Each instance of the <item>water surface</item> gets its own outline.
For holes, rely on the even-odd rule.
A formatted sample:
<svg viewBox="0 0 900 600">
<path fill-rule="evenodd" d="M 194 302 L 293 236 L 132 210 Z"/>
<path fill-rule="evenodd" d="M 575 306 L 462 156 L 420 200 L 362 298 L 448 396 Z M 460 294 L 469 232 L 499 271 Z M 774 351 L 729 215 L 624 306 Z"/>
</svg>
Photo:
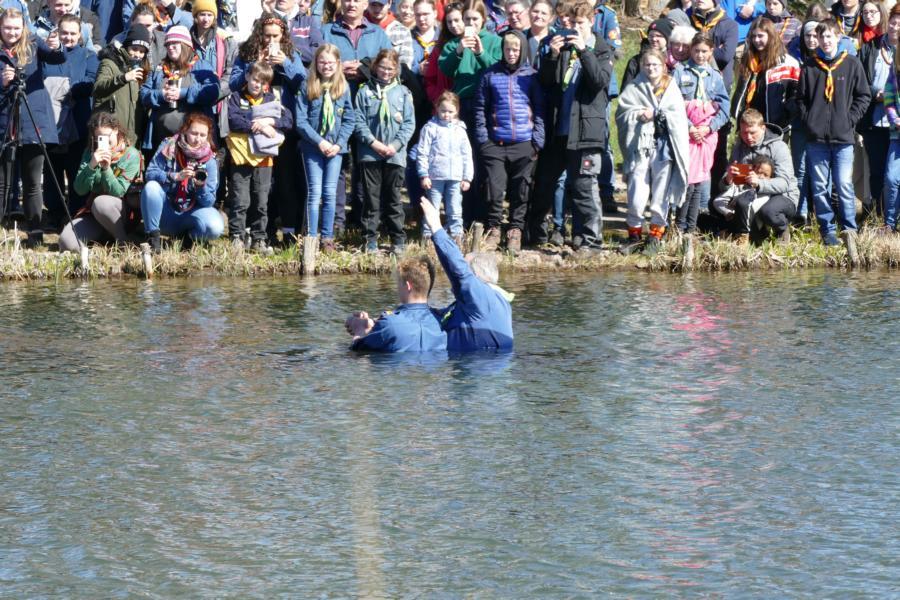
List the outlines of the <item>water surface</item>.
<svg viewBox="0 0 900 600">
<path fill-rule="evenodd" d="M 622 596 L 803 597 L 900 597 L 897 385 L 900 378 L 900 274 L 810 273 L 669 276 L 665 274 L 523 275 L 501 281 L 517 297 L 514 304 L 516 352 L 509 356 L 379 356 L 349 354 L 341 321 L 352 310 L 389 308 L 394 291 L 388 277 L 238 280 L 210 279 L 11 285 L 0 286 L 0 470 L 0 595 L 8 597 L 462 597 L 495 598 Z M 434 301 L 448 302 L 448 288 L 438 287 Z"/>
</svg>

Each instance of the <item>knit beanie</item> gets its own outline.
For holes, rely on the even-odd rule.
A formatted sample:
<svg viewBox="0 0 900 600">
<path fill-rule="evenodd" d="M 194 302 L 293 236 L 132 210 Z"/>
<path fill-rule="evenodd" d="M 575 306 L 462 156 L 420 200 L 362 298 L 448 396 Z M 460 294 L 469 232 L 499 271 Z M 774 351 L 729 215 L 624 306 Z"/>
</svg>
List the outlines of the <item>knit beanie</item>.
<svg viewBox="0 0 900 600">
<path fill-rule="evenodd" d="M 803 26 L 803 36 L 807 35 L 815 30 L 818 25 L 818 21 L 807 21 Z"/>
<path fill-rule="evenodd" d="M 127 48 L 131 46 L 136 46 L 144 48 L 149 52 L 151 49 L 151 34 L 148 28 L 141 24 L 132 24 L 130 29 L 127 34 L 124 41 L 123 47 Z"/>
<path fill-rule="evenodd" d="M 217 16 L 217 6 L 215 0 L 194 0 L 192 7 L 192 14 L 195 19 L 197 14 L 204 11 L 211 12 L 215 16 Z"/>
<path fill-rule="evenodd" d="M 660 18 L 651 23 L 648 28 L 648 34 L 653 31 L 656 31 L 661 34 L 667 41 L 671 35 L 673 30 L 673 26 L 672 22 L 665 18 Z"/>
<path fill-rule="evenodd" d="M 190 33 L 187 27 L 178 25 L 172 27 L 166 32 L 165 41 L 166 45 L 176 42 L 179 42 L 192 47 L 193 44 Z"/>
</svg>

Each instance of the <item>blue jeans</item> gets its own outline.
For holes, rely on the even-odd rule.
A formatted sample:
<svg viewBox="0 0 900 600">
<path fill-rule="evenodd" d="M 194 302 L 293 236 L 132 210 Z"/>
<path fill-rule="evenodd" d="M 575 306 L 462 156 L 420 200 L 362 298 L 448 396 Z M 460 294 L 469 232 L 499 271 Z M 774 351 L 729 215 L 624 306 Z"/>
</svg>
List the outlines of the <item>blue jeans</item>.
<svg viewBox="0 0 900 600">
<path fill-rule="evenodd" d="M 566 184 L 567 178 L 565 170 L 558 178 L 554 194 L 553 215 L 553 221 L 555 228 L 561 231 L 563 229 L 565 213 L 565 204 Z"/>
<path fill-rule="evenodd" d="M 458 236 L 463 234 L 462 199 L 462 194 L 459 181 L 449 180 L 432 180 L 432 187 L 427 193 L 430 202 L 437 208 L 443 202 L 446 219 L 446 228 L 452 237 Z M 423 231 L 425 235 L 432 235 L 427 225 L 423 225 Z"/>
<path fill-rule="evenodd" d="M 852 176 L 854 157 L 854 148 L 852 144 L 834 144 L 808 143 L 807 148 L 807 165 L 810 175 L 812 194 L 820 231 L 823 236 L 836 233 L 835 215 L 830 202 L 831 197 L 829 185 L 833 178 L 838 197 L 838 219 L 843 230 L 857 230 L 856 220 L 855 193 Z"/>
<path fill-rule="evenodd" d="M 322 223 L 321 234 L 323 239 L 333 238 L 333 228 L 335 213 L 336 192 L 343 159 L 343 155 L 338 154 L 330 158 L 325 157 L 317 147 L 304 142 L 302 146 L 306 169 L 307 185 L 307 234 L 313 236 L 317 235 L 321 209 L 321 219 Z"/>
<path fill-rule="evenodd" d="M 159 231 L 166 235 L 180 235 L 186 233 L 193 239 L 202 240 L 216 239 L 224 233 L 224 222 L 219 212 L 213 207 L 196 208 L 182 213 L 176 212 L 168 200 L 165 191 L 157 181 L 150 181 L 145 184 L 141 196 L 141 208 L 145 232 Z"/>
<path fill-rule="evenodd" d="M 883 195 L 885 224 L 893 229 L 897 226 L 898 211 L 900 211 L 900 140 L 892 139 L 890 144 L 885 167 L 884 188 Z"/>
<path fill-rule="evenodd" d="M 807 134 L 805 126 L 799 119 L 794 121 L 791 130 L 791 148 L 795 175 L 797 180 L 800 194 L 797 210 L 797 215 L 806 218 L 811 206 L 810 180 L 807 165 L 808 161 L 807 156 Z"/>
</svg>

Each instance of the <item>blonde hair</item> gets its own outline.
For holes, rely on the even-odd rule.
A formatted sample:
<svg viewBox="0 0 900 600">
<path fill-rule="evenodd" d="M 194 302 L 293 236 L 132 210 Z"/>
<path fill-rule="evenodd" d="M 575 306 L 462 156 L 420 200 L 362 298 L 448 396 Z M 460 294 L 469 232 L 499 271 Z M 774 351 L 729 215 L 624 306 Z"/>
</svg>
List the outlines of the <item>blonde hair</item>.
<svg viewBox="0 0 900 600">
<path fill-rule="evenodd" d="M 23 67 L 29 63 L 33 57 L 33 51 L 30 36 L 31 35 L 22 12 L 14 8 L 9 8 L 0 12 L 0 27 L 7 19 L 21 19 L 23 27 L 23 33 L 19 40 L 12 48 L 12 53 L 16 58 L 19 67 Z"/>
<path fill-rule="evenodd" d="M 322 96 L 324 92 L 323 83 L 318 73 L 316 64 L 320 55 L 328 53 L 336 60 L 338 64 L 334 75 L 331 79 L 330 93 L 332 98 L 338 98 L 343 95 L 347 87 L 346 81 L 341 66 L 341 57 L 339 49 L 335 45 L 326 43 L 321 45 L 316 51 L 312 63 L 312 67 L 309 71 L 306 92 L 309 100 L 314 100 Z"/>
</svg>

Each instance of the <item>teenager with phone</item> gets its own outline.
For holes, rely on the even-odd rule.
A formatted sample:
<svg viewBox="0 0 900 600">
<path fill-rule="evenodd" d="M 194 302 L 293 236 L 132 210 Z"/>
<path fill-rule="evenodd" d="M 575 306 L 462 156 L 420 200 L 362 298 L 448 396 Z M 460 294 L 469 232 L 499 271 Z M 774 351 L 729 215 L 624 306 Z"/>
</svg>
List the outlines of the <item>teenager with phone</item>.
<svg viewBox="0 0 900 600">
<path fill-rule="evenodd" d="M 125 132 L 131 145 L 143 139 L 145 123 L 146 111 L 140 104 L 139 94 L 141 85 L 150 72 L 149 56 L 152 42 L 151 32 L 141 24 L 134 24 L 125 37 L 122 45 L 118 48 L 113 43 L 107 48 L 101 61 L 93 90 L 94 100 L 94 112 L 111 112 Z"/>
</svg>

